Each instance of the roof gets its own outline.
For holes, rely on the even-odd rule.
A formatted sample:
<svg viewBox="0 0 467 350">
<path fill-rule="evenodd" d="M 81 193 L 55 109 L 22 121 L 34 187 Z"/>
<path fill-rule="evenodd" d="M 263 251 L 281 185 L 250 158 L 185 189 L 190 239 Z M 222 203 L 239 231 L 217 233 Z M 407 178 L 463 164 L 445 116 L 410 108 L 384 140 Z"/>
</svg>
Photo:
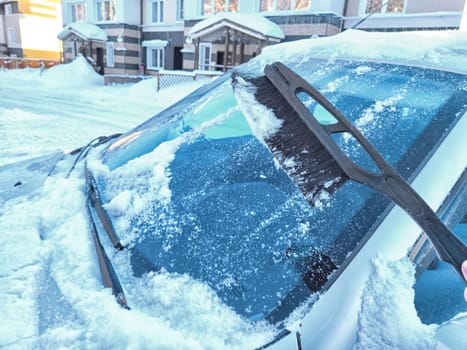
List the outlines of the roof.
<svg viewBox="0 0 467 350">
<path fill-rule="evenodd" d="M 94 41 L 107 41 L 107 35 L 105 31 L 96 25 L 90 23 L 82 22 L 75 22 L 69 24 L 61 30 L 57 37 L 61 40 L 66 40 L 73 34 L 85 40 Z"/>
<path fill-rule="evenodd" d="M 189 37 L 196 38 L 212 33 L 223 27 L 228 27 L 242 32 L 256 38 L 263 40 L 268 40 L 279 41 L 284 38 L 284 34 L 278 25 L 259 14 L 252 13 L 221 12 L 198 23 L 192 27 L 189 33 Z"/>
</svg>

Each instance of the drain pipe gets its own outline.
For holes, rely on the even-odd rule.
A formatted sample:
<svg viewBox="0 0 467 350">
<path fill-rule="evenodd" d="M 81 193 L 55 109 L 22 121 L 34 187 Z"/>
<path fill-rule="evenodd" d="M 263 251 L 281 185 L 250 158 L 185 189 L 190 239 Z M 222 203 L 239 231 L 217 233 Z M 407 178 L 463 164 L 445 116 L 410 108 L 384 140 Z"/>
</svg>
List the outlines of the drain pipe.
<svg viewBox="0 0 467 350">
<path fill-rule="evenodd" d="M 345 0 L 343 5 L 342 14 L 342 18 L 340 26 L 340 30 L 338 31 L 342 32 L 344 29 L 344 25 L 347 14 L 348 0 Z"/>
<path fill-rule="evenodd" d="M 140 61 L 139 68 L 142 67 L 144 54 L 142 46 L 143 26 L 144 21 L 143 8 L 144 0 L 140 0 L 140 26 L 139 24 L 140 31 L 140 35 L 138 39 L 139 53 L 140 57 Z M 145 73 L 145 69 L 144 67 L 140 73 L 140 74 L 144 75 Z M 145 67 L 146 67 L 145 63 L 144 66 Z"/>
</svg>

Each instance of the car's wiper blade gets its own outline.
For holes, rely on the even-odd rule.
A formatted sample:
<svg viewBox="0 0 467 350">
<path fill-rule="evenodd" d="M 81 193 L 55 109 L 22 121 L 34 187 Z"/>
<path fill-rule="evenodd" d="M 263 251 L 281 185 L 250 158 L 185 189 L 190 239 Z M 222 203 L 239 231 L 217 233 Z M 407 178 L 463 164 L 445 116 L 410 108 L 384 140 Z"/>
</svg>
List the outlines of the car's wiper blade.
<svg viewBox="0 0 467 350">
<path fill-rule="evenodd" d="M 112 289 L 112 293 L 115 297 L 118 303 L 123 307 L 129 309 L 125 295 L 123 289 L 121 285 L 114 269 L 105 251 L 99 238 L 96 226 L 90 210 L 90 201 L 88 197 L 88 202 L 86 206 L 88 216 L 91 226 L 91 231 L 96 250 L 97 257 L 101 274 L 104 287 Z"/>
<path fill-rule="evenodd" d="M 87 155 L 90 149 L 96 147 L 122 135 L 121 133 L 117 133 L 107 136 L 100 136 L 92 140 L 86 145 L 80 148 L 73 150 L 73 151 L 69 153 L 73 155 L 77 153 L 79 153 L 78 154 L 75 159 L 66 176 L 66 178 L 68 178 L 73 170 L 75 169 L 76 165 L 79 161 L 79 160 L 84 159 Z"/>
<path fill-rule="evenodd" d="M 116 233 L 112 223 L 106 211 L 103 207 L 99 191 L 95 179 L 92 174 L 89 170 L 85 164 L 85 175 L 89 199 L 90 203 L 95 210 L 100 221 L 109 238 L 113 245 L 117 250 L 121 250 L 124 248 L 119 239 Z"/>
<path fill-rule="evenodd" d="M 110 261 L 100 240 L 98 232 L 91 209 L 91 205 L 95 210 L 97 215 L 102 225 L 106 231 L 115 248 L 119 250 L 123 250 L 123 246 L 120 242 L 111 223 L 110 219 L 102 206 L 94 177 L 92 175 L 85 163 L 85 175 L 87 191 L 86 209 L 89 221 L 91 225 L 91 231 L 96 251 L 97 257 L 104 287 L 112 289 L 112 293 L 120 305 L 125 308 L 129 309 L 124 292 L 117 275 Z"/>
</svg>

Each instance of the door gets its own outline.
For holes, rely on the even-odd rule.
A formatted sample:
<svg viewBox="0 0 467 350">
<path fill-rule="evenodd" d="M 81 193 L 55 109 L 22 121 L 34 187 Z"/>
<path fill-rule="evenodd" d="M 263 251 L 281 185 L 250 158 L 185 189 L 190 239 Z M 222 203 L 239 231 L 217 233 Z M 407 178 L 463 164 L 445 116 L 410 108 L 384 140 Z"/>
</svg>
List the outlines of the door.
<svg viewBox="0 0 467 350">
<path fill-rule="evenodd" d="M 211 43 L 200 43 L 199 60 L 199 65 L 198 69 L 201 70 L 210 70 L 211 61 L 212 45 Z"/>
<path fill-rule="evenodd" d="M 221 70 L 223 69 L 224 63 L 225 53 L 222 51 L 218 51 L 217 53 L 216 66 L 216 70 Z"/>
<path fill-rule="evenodd" d="M 97 70 L 99 74 L 104 75 L 104 49 L 100 47 L 96 48 L 96 58 Z"/>
<path fill-rule="evenodd" d="M 182 70 L 183 68 L 183 55 L 181 51 L 184 48 L 182 47 L 174 47 L 174 64 L 173 69 L 176 70 Z"/>
</svg>

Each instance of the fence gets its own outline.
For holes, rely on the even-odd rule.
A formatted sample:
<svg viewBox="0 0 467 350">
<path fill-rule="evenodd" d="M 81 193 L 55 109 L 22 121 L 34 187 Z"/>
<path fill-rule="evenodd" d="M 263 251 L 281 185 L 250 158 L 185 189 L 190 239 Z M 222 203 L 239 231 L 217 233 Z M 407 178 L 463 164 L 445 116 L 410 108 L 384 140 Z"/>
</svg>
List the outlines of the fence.
<svg viewBox="0 0 467 350">
<path fill-rule="evenodd" d="M 12 69 L 27 68 L 27 67 L 34 68 L 49 68 L 53 66 L 62 63 L 57 60 L 43 59 L 27 58 L 5 57 L 0 57 L 0 68 Z"/>
<path fill-rule="evenodd" d="M 223 73 L 222 72 L 214 71 L 195 71 L 191 72 L 187 71 L 178 71 L 162 70 L 150 75 L 129 75 L 107 74 L 104 77 L 106 85 L 112 84 L 135 83 L 145 79 L 155 79 L 156 81 L 155 87 L 156 91 L 160 91 L 160 89 L 180 84 L 191 82 L 195 80 L 206 79 L 210 79 Z"/>
<path fill-rule="evenodd" d="M 194 80 L 205 79 L 210 79 L 214 77 L 222 74 L 222 72 L 212 71 L 195 71 L 191 72 L 183 71 L 171 71 L 161 70 L 156 73 L 156 79 L 157 83 L 156 88 L 158 92 L 160 89 L 179 84 L 184 83 L 190 82 Z"/>
</svg>

